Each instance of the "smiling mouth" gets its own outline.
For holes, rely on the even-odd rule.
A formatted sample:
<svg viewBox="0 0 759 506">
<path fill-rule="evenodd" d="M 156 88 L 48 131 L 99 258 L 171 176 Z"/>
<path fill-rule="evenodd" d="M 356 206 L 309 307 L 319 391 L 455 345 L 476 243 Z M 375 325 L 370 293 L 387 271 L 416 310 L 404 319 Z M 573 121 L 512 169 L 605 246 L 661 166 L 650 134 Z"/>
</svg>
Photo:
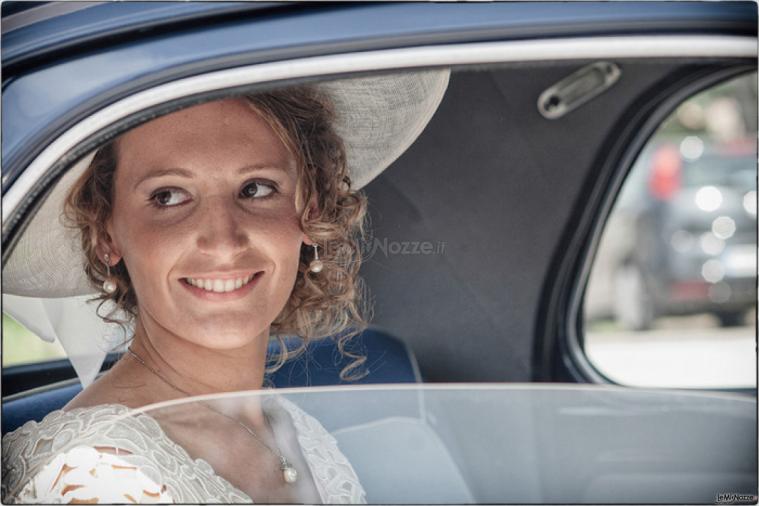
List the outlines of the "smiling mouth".
<svg viewBox="0 0 759 506">
<path fill-rule="evenodd" d="M 259 277 L 262 271 L 242 277 L 225 279 L 201 278 L 181 278 L 184 283 L 208 292 L 221 293 L 234 292 L 244 287 Z"/>
</svg>

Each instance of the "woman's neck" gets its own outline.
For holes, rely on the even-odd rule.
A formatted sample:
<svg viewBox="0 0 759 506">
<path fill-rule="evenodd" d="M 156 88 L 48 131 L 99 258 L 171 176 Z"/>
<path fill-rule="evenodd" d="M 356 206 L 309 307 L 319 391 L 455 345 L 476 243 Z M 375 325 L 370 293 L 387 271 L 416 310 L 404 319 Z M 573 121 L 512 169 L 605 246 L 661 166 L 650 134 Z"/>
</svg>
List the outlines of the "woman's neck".
<svg viewBox="0 0 759 506">
<path fill-rule="evenodd" d="M 140 366 L 145 366 L 171 387 L 185 395 L 195 395 L 246 390 L 262 389 L 269 332 L 268 328 L 243 347 L 232 349 L 217 349 L 209 348 L 187 340 L 138 317 L 136 322 L 135 333 L 130 349 L 145 363 Z"/>
</svg>

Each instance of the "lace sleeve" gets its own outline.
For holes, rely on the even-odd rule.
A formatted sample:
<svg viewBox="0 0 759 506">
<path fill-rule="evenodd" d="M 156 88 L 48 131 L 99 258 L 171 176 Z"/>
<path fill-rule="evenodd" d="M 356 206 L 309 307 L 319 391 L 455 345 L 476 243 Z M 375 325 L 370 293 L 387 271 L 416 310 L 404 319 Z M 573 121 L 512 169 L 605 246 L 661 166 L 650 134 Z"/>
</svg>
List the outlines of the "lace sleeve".
<svg viewBox="0 0 759 506">
<path fill-rule="evenodd" d="M 27 483 L 16 498 L 16 502 L 25 503 L 62 503 L 71 504 L 134 503 L 169 503 L 174 502 L 165 484 L 156 483 L 140 471 L 138 467 L 121 458 L 122 454 L 126 455 L 130 452 L 113 447 L 78 446 L 64 453 L 59 453 Z"/>
</svg>

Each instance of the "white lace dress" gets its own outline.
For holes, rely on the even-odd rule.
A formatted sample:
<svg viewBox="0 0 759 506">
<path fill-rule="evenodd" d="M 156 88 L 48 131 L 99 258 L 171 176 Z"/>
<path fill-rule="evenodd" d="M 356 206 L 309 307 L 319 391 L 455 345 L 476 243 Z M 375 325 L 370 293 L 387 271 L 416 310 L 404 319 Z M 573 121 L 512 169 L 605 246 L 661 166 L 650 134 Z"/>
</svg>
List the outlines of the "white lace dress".
<svg viewBox="0 0 759 506">
<path fill-rule="evenodd" d="M 250 497 L 217 474 L 205 460 L 192 458 L 184 449 L 169 438 L 154 418 L 145 414 L 129 416 L 130 408 L 115 404 L 52 412 L 39 423 L 31 421 L 2 439 L 2 503 L 70 503 L 79 504 L 112 503 L 253 503 Z M 322 502 L 326 504 L 366 503 L 365 493 L 352 466 L 338 448 L 336 441 L 318 421 L 289 401 L 278 397 L 276 403 L 289 413 L 302 452 Z"/>
</svg>

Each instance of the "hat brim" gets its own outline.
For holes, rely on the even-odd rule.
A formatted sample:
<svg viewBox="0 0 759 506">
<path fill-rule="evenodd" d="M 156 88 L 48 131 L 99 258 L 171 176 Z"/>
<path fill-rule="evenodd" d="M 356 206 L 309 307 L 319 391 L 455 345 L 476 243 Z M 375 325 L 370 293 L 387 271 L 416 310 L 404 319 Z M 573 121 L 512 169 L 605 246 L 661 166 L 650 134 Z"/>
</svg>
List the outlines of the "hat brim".
<svg viewBox="0 0 759 506">
<path fill-rule="evenodd" d="M 447 87 L 450 73 L 449 69 L 439 69 L 389 74 L 336 80 L 315 85 L 329 96 L 335 108 L 335 129 L 344 141 L 349 172 L 353 188 L 360 189 L 376 177 L 393 162 L 415 141 L 437 110 Z M 3 292 L 15 295 L 50 298 L 86 295 L 95 293 L 84 272 L 85 259 L 82 251 L 79 231 L 65 227 L 62 217 L 63 204 L 69 189 L 89 165 L 95 153 L 91 153 L 84 157 L 63 175 L 20 238 L 3 271 Z"/>
</svg>

